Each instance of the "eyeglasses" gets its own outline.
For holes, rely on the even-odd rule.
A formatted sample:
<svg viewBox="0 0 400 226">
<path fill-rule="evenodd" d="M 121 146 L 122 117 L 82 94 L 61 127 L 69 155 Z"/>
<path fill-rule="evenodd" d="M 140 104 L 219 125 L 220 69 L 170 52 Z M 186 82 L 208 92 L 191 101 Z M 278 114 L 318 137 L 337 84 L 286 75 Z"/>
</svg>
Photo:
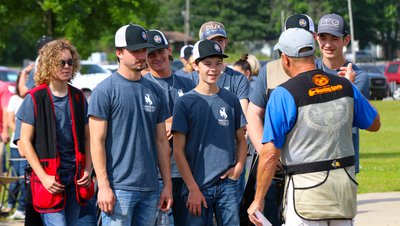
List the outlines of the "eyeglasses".
<svg viewBox="0 0 400 226">
<path fill-rule="evenodd" d="M 67 60 L 62 60 L 60 61 L 60 65 L 61 67 L 65 67 L 66 64 L 68 64 L 68 66 L 73 66 L 74 64 L 74 63 L 73 59 L 69 59 Z"/>
</svg>

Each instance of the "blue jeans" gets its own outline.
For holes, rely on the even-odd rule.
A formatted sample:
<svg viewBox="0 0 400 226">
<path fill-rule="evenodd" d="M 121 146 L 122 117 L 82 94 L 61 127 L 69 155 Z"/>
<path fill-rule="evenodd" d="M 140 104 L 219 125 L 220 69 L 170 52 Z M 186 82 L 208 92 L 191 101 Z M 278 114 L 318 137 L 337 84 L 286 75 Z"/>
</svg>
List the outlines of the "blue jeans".
<svg viewBox="0 0 400 226">
<path fill-rule="evenodd" d="M 58 212 L 41 214 L 44 225 L 49 226 L 72 226 L 76 225 L 76 222 L 79 217 L 80 210 L 80 206 L 76 199 L 76 191 L 74 181 L 75 170 L 72 170 L 64 173 L 60 173 L 60 179 L 62 184 L 66 186 L 65 190 L 66 192 L 66 205 L 64 209 Z"/>
<path fill-rule="evenodd" d="M 18 204 L 17 210 L 24 212 L 25 212 L 26 201 L 27 191 L 26 193 L 25 183 L 23 178 L 20 179 L 20 180 L 10 183 L 9 188 L 10 194 L 9 192 L 8 199 L 8 207 L 12 209 L 13 208 L 14 208 L 17 201 L 17 197 L 18 197 L 18 201 L 19 205 Z M 11 170 L 11 174 L 13 177 L 17 177 L 24 176 L 24 171 L 27 164 L 27 160 L 20 160 L 22 161 L 16 160 L 14 161 L 10 160 L 10 164 L 9 166 Z M 17 148 L 10 148 L 10 158 L 13 159 L 21 159 L 21 157 L 19 153 Z M 19 193 L 19 198 L 18 196 Z"/>
<path fill-rule="evenodd" d="M 102 225 L 107 226 L 129 226 L 133 225 L 138 226 L 147 226 L 154 225 L 157 210 L 158 196 L 158 191 L 137 191 L 117 190 L 113 190 L 116 200 L 113 213 L 109 214 L 102 212 Z"/>
<path fill-rule="evenodd" d="M 238 180 L 225 179 L 223 180 L 220 179 L 215 183 L 207 188 L 201 190 L 206 200 L 208 208 L 204 208 L 203 205 L 201 211 L 201 216 L 195 216 L 189 213 L 187 207 L 185 211 L 187 215 L 186 221 L 186 225 L 195 226 L 213 226 L 213 214 L 215 214 L 216 221 L 218 226 L 224 225 L 235 226 L 239 226 L 240 222 L 239 217 L 239 207 L 238 203 L 240 202 L 240 184 Z M 184 199 L 186 204 L 188 195 L 185 195 Z"/>
<path fill-rule="evenodd" d="M 173 204 L 171 209 L 168 214 L 169 214 L 169 221 L 171 226 L 185 226 L 186 216 L 184 213 L 186 208 L 186 204 L 183 199 L 182 194 L 182 187 L 184 183 L 183 179 L 181 178 L 172 178 L 173 200 Z M 163 182 L 161 179 L 159 182 L 159 189 L 160 194 L 163 188 Z"/>
<path fill-rule="evenodd" d="M 80 207 L 79 219 L 77 221 L 77 225 L 82 226 L 97 226 L 97 209 L 96 205 L 97 199 L 95 195 L 93 198 L 88 201 L 87 200 L 87 205 L 83 206 Z"/>
</svg>

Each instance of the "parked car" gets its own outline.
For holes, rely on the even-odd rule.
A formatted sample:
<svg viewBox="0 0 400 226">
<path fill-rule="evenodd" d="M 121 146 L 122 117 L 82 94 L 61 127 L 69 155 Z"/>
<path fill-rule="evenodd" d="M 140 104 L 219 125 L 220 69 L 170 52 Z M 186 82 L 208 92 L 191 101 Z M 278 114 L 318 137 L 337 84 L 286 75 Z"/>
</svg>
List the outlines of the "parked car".
<svg viewBox="0 0 400 226">
<path fill-rule="evenodd" d="M 356 62 L 371 62 L 375 60 L 371 53 L 364 51 L 356 51 Z M 353 61 L 352 57 L 352 53 L 346 53 L 345 56 L 346 60 L 351 61 Z"/>
<path fill-rule="evenodd" d="M 17 70 L 6 67 L 0 66 L 0 80 L 7 83 L 8 84 L 8 88 L 11 93 L 15 93 L 16 86 L 16 82 L 18 75 L 19 71 Z"/>
<path fill-rule="evenodd" d="M 386 64 L 385 70 L 384 73 L 387 78 L 389 85 L 390 95 L 394 95 L 395 91 L 399 89 L 400 89 L 400 61 L 394 61 Z"/>
<path fill-rule="evenodd" d="M 369 77 L 370 93 L 370 99 L 375 99 L 382 100 L 382 99 L 387 97 L 388 95 L 388 84 L 387 79 L 379 66 L 371 64 L 358 64 L 357 66 L 360 68 L 365 72 L 366 72 Z"/>
<path fill-rule="evenodd" d="M 111 75 L 99 65 L 95 63 L 88 61 L 81 61 L 81 68 L 79 72 L 71 82 L 72 85 L 82 90 L 88 100 L 90 99 L 90 96 L 94 88 L 102 81 L 109 76 Z"/>
<path fill-rule="evenodd" d="M 101 65 L 103 68 L 104 69 L 110 73 L 111 74 L 118 70 L 119 66 L 118 64 L 108 64 L 106 65 Z"/>
<path fill-rule="evenodd" d="M 391 82 L 393 81 L 397 83 L 395 84 L 400 84 L 400 61 L 395 61 L 387 63 L 384 73 L 390 83 Z"/>
</svg>

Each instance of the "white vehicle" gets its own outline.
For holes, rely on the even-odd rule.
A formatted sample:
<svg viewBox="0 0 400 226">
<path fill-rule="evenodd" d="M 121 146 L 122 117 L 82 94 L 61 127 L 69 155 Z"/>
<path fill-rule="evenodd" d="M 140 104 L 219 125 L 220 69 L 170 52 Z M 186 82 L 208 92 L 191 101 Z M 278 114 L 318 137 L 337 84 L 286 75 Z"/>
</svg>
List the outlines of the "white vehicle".
<svg viewBox="0 0 400 226">
<path fill-rule="evenodd" d="M 81 61 L 81 67 L 80 71 L 71 82 L 71 85 L 82 90 L 85 95 L 85 97 L 89 100 L 91 94 L 94 88 L 102 81 L 109 76 L 111 75 L 99 65 L 95 63 L 88 61 Z"/>
<path fill-rule="evenodd" d="M 104 69 L 110 73 L 111 74 L 118 70 L 119 66 L 118 64 L 109 64 L 107 65 L 101 65 L 103 68 Z"/>
</svg>

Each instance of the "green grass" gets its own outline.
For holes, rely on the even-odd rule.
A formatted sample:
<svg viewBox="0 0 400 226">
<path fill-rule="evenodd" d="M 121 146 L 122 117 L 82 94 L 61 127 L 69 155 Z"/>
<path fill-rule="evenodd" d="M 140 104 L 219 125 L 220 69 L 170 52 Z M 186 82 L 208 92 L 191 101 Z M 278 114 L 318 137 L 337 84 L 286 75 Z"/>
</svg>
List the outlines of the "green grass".
<svg viewBox="0 0 400 226">
<path fill-rule="evenodd" d="M 370 101 L 376 107 L 380 115 L 381 123 L 381 129 L 377 132 L 374 133 L 363 130 L 360 133 L 360 172 L 357 176 L 357 180 L 359 184 L 359 193 L 383 192 L 400 191 L 400 101 Z"/>
</svg>

